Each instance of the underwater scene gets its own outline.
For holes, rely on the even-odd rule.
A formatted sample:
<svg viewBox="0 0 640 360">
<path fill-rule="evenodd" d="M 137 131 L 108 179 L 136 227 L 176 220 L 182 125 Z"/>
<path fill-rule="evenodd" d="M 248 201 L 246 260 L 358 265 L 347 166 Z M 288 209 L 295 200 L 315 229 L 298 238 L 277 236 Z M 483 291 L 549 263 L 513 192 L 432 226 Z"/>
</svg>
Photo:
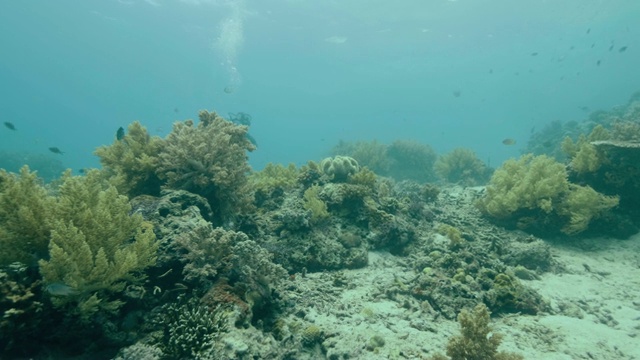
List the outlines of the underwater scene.
<svg viewBox="0 0 640 360">
<path fill-rule="evenodd" d="M 0 360 L 25 359 L 211 360 L 224 359 L 420 359 L 424 360 L 597 359 L 640 359 L 640 16 L 638 0 L 323 0 L 33 0 L 0 2 Z"/>
</svg>

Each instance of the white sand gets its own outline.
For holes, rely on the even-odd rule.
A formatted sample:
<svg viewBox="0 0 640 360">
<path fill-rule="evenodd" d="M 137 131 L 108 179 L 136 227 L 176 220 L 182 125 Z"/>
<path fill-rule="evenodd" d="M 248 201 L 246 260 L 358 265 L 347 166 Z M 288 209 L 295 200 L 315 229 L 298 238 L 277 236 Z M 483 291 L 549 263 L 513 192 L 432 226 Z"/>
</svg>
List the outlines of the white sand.
<svg viewBox="0 0 640 360">
<path fill-rule="evenodd" d="M 628 240 L 592 239 L 580 243 L 592 250 L 553 246 L 554 258 L 566 268 L 558 274 L 546 273 L 540 279 L 523 282 L 537 290 L 551 305 L 553 315 L 545 314 L 534 316 L 513 314 L 492 319 L 493 330 L 504 335 L 501 350 L 517 352 L 530 359 L 640 359 L 640 234 Z M 301 302 L 310 301 L 303 319 L 320 327 L 325 333 L 324 345 L 328 356 L 342 357 L 349 353 L 350 358 L 367 359 L 427 359 L 436 352 L 443 352 L 449 337 L 460 332 L 457 322 L 439 317 L 435 311 L 402 291 L 402 285 L 417 275 L 405 266 L 403 258 L 379 252 L 370 254 L 370 263 L 366 268 L 339 272 L 348 289 L 333 287 L 337 273 L 316 273 L 295 280 L 301 291 Z M 384 346 L 366 349 L 370 339 L 377 335 L 384 339 Z M 394 295 L 385 295 L 391 288 Z"/>
</svg>

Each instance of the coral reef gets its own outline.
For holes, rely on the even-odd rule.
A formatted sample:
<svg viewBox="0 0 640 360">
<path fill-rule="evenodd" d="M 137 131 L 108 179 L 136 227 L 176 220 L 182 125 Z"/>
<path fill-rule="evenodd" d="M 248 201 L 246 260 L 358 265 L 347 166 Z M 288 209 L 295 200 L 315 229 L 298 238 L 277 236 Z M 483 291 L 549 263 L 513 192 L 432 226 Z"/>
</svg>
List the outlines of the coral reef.
<svg viewBox="0 0 640 360">
<path fill-rule="evenodd" d="M 413 180 L 420 183 L 431 181 L 435 179 L 435 175 L 433 167 L 437 157 L 436 152 L 428 145 L 420 143 L 416 141 L 404 140 L 396 140 L 387 147 L 387 155 L 391 162 L 389 175 L 398 180 Z"/>
<path fill-rule="evenodd" d="M 565 166 L 544 155 L 538 156 L 526 155 L 517 160 L 508 160 L 494 173 L 487 188 L 485 197 L 477 203 L 481 211 L 502 224 L 530 231 L 552 233 L 558 230 L 568 235 L 575 235 L 587 230 L 591 220 L 603 216 L 618 204 L 618 198 L 603 195 L 590 188 L 569 183 Z"/>
<path fill-rule="evenodd" d="M 346 156 L 334 156 L 336 157 L 324 158 L 320 163 L 320 167 L 325 175 L 327 175 L 332 181 L 337 182 L 346 182 L 350 176 L 356 173 L 361 169 L 357 161 L 353 158 Z"/>
<path fill-rule="evenodd" d="M 34 264 L 47 255 L 50 233 L 50 223 L 55 215 L 54 207 L 55 201 L 41 183 L 35 172 L 31 172 L 28 166 L 23 166 L 19 175 L 0 170 L 0 250 L 0 265 L 8 265 L 14 262 L 21 262 L 27 264 Z"/>
<path fill-rule="evenodd" d="M 201 111 L 199 115 L 200 122 L 196 126 L 191 120 L 175 123 L 172 132 L 167 136 L 163 150 L 160 154 L 157 172 L 159 178 L 165 180 L 169 188 L 186 190 L 205 197 L 209 202 L 214 212 L 214 222 L 220 225 L 251 205 L 252 199 L 247 177 L 250 170 L 247 159 L 247 151 L 252 151 L 256 148 L 246 137 L 247 127 L 233 124 L 219 116 L 214 112 Z"/>
<path fill-rule="evenodd" d="M 130 215 L 131 208 L 126 197 L 119 194 L 114 186 L 105 186 L 98 171 L 94 170 L 81 177 L 72 177 L 68 171 L 63 178 L 57 199 L 57 217 L 52 223 L 48 259 L 39 260 L 40 270 L 45 284 L 65 291 L 50 291 L 53 304 L 58 307 L 64 307 L 68 313 L 77 315 L 84 321 L 88 321 L 99 310 L 114 312 L 124 303 L 116 297 L 129 285 L 140 284 L 144 277 L 141 271 L 155 263 L 157 246 L 151 224 L 143 221 L 141 215 Z"/>
<path fill-rule="evenodd" d="M 387 146 L 375 140 L 371 141 L 365 141 L 349 142 L 341 141 L 330 151 L 334 156 L 339 155 L 353 157 L 360 165 L 370 169 L 377 174 L 383 176 L 388 175 L 391 161 L 387 155 Z"/>
<path fill-rule="evenodd" d="M 228 331 L 227 316 L 217 308 L 211 309 L 196 299 L 187 299 L 183 297 L 176 302 L 163 306 L 162 314 L 157 321 L 162 329 L 162 340 L 158 345 L 162 350 L 162 356 L 174 359 L 209 359 L 212 354 L 208 351 L 214 347 L 215 342 L 219 340 L 221 333 Z"/>
<path fill-rule="evenodd" d="M 472 186 L 485 183 L 489 179 L 490 171 L 484 163 L 479 159 L 473 151 L 463 148 L 456 148 L 449 153 L 439 157 L 434 164 L 434 169 L 439 178 L 446 182 L 459 184 L 465 186 Z"/>
<path fill-rule="evenodd" d="M 136 121 L 130 124 L 126 133 L 122 139 L 115 139 L 111 145 L 98 147 L 94 153 L 100 160 L 111 183 L 122 193 L 132 197 L 143 194 L 158 195 L 162 184 L 156 173 L 158 165 L 158 155 L 164 147 L 164 140 L 155 136 L 150 136 L 146 128 Z"/>
<path fill-rule="evenodd" d="M 515 360 L 524 359 L 521 355 L 499 351 L 497 351 L 502 339 L 501 335 L 493 332 L 490 326 L 490 314 L 487 308 L 484 304 L 478 304 L 471 313 L 466 309 L 460 312 L 458 319 L 461 329 L 461 334 L 451 338 L 447 346 L 446 353 L 451 360 Z M 434 359 L 447 359 L 441 355 L 437 355 Z"/>
</svg>

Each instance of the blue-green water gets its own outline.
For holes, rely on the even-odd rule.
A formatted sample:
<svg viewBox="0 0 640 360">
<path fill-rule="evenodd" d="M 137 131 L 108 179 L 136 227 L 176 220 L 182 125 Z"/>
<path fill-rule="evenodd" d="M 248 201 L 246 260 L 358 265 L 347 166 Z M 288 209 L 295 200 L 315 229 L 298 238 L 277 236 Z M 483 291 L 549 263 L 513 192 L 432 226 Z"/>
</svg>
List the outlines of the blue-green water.
<svg viewBox="0 0 640 360">
<path fill-rule="evenodd" d="M 625 103 L 630 95 L 640 88 L 640 24 L 640 2 L 633 0 L 508 1 L 428 0 L 412 1 L 174 0 L 0 1 L 0 119 L 15 124 L 16 131 L 0 128 L 0 151 L 26 151 L 50 156 L 75 169 L 100 165 L 92 152 L 97 146 L 112 142 L 117 129 L 139 119 L 153 134 L 166 135 L 174 121 L 197 117 L 197 111 L 206 108 L 223 114 L 241 112 L 253 115 L 251 134 L 258 140 L 258 150 L 251 154 L 251 164 L 258 169 L 268 162 L 301 163 L 323 157 L 338 140 L 376 140 L 414 139 L 431 145 L 441 153 L 460 146 L 471 148 L 494 165 L 519 154 L 533 126 L 539 129 L 552 120 L 583 120 L 590 111 Z M 504 146 L 501 139 L 516 138 L 516 146 Z M 48 147 L 59 147 L 65 155 L 50 154 Z"/>
</svg>

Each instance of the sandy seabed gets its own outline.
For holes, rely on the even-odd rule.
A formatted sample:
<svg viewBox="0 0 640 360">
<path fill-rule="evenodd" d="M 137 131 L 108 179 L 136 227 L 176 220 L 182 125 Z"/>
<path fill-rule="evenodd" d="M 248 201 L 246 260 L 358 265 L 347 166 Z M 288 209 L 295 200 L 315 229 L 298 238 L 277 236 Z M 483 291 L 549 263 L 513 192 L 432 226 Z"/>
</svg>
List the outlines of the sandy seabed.
<svg viewBox="0 0 640 360">
<path fill-rule="evenodd" d="M 529 359 L 640 359 L 640 234 L 626 240 L 604 239 L 580 240 L 579 247 L 552 245 L 552 254 L 563 270 L 542 274 L 538 280 L 522 280 L 524 284 L 538 291 L 550 305 L 551 311 L 534 315 L 512 314 L 491 317 L 494 332 L 504 335 L 500 350 L 518 353 Z M 370 252 L 368 267 L 342 271 L 340 275 L 349 285 L 346 290 L 331 291 L 331 283 L 335 281 L 335 273 L 314 273 L 295 279 L 302 296 L 310 300 L 303 318 L 324 330 L 326 354 L 317 353 L 321 357 L 344 353 L 363 359 L 427 359 L 439 352 L 443 353 L 449 338 L 460 331 L 458 323 L 419 309 L 406 303 L 406 297 L 390 298 L 385 290 L 416 277 L 416 273 L 405 265 L 405 259 L 383 252 Z M 374 337 L 384 340 L 384 345 L 372 350 L 368 345 Z"/>
</svg>

